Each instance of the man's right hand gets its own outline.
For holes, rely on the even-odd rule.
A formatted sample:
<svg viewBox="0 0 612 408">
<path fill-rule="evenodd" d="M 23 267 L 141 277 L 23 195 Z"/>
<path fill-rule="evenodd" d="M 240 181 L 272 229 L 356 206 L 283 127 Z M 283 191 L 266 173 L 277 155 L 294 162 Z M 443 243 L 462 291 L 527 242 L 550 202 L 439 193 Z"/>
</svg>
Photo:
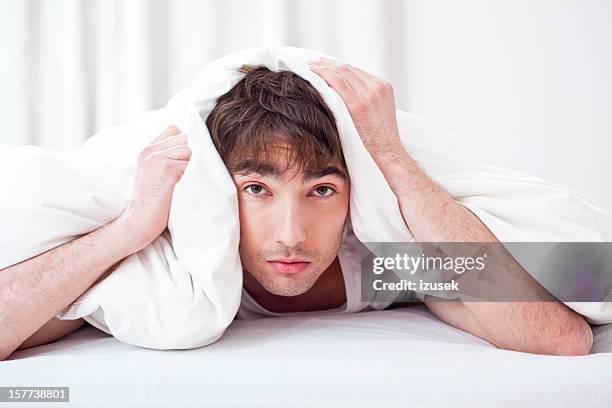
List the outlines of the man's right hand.
<svg viewBox="0 0 612 408">
<path fill-rule="evenodd" d="M 176 126 L 170 126 L 139 154 L 138 169 L 132 197 L 124 212 L 110 223 L 90 233 L 0 271 L 0 361 L 6 358 L 18 347 L 29 347 L 55 340 L 80 327 L 82 321 L 69 322 L 59 321 L 54 316 L 70 304 L 101 278 L 115 264 L 131 254 L 145 247 L 161 234 L 167 225 L 169 212 L 174 186 L 180 179 L 191 156 L 186 137 Z"/>
<path fill-rule="evenodd" d="M 148 145 L 138 156 L 138 169 L 132 197 L 124 211 L 119 217 L 118 221 L 125 225 L 133 241 L 132 251 L 135 252 L 147 246 L 161 234 L 167 226 L 171 201 L 175 185 L 181 179 L 192 153 L 187 144 L 187 135 L 175 126 L 171 125 Z"/>
</svg>

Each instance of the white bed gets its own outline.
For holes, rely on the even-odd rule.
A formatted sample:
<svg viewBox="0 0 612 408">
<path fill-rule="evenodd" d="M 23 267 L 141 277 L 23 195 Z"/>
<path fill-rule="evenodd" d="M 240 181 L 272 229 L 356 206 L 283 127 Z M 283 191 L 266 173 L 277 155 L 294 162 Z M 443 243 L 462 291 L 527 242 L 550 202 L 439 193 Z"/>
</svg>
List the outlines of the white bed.
<svg viewBox="0 0 612 408">
<path fill-rule="evenodd" d="M 594 326 L 595 344 L 592 355 L 581 357 L 540 356 L 499 350 L 484 341 L 439 322 L 422 305 L 397 309 L 348 315 L 270 318 L 234 322 L 220 341 L 201 349 L 178 351 L 154 351 L 124 344 L 88 325 L 56 343 L 18 352 L 0 364 L 0 386 L 70 386 L 70 407 L 146 406 L 151 407 L 188 406 L 341 406 L 364 407 L 407 406 L 527 406 L 612 407 L 612 325 Z"/>
</svg>

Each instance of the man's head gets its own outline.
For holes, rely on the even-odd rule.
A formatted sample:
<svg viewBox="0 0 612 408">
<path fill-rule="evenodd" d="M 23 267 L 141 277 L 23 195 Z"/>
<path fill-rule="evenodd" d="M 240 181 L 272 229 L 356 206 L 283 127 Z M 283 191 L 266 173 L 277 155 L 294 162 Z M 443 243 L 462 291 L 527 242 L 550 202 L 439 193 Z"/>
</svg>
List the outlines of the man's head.
<svg viewBox="0 0 612 408">
<path fill-rule="evenodd" d="M 348 210 L 350 183 L 333 114 L 314 87 L 291 71 L 271 71 L 265 67 L 243 66 L 239 70 L 245 75 L 231 90 L 219 98 L 215 107 L 206 120 L 213 142 L 233 178 L 238 192 L 240 215 L 240 255 L 243 267 L 269 293 L 284 296 L 296 296 L 308 291 L 334 260 L 340 246 Z M 281 261 L 302 261 L 306 263 L 287 263 Z"/>
</svg>

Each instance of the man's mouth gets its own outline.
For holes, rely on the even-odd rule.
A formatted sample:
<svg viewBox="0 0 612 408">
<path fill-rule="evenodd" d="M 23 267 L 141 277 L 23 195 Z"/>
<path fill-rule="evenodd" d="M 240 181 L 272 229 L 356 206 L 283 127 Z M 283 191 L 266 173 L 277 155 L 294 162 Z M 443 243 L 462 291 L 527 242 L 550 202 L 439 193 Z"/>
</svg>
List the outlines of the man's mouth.
<svg viewBox="0 0 612 408">
<path fill-rule="evenodd" d="M 296 274 L 301 272 L 305 270 L 310 264 L 310 262 L 305 260 L 296 258 L 292 259 L 288 258 L 284 259 L 282 258 L 267 261 L 272 267 L 276 272 L 283 274 Z"/>
</svg>

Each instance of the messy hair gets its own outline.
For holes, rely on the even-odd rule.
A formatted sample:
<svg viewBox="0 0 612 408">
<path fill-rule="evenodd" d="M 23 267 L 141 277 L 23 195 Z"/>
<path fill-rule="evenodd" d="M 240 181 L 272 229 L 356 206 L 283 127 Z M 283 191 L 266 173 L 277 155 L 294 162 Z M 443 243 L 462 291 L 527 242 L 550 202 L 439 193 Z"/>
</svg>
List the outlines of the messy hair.
<svg viewBox="0 0 612 408">
<path fill-rule="evenodd" d="M 334 116 L 316 89 L 308 82 L 293 72 L 285 70 L 273 71 L 264 66 L 243 65 L 236 70 L 246 75 L 226 93 L 217 99 L 216 105 L 206 119 L 206 124 L 216 148 L 229 171 L 256 171 L 260 166 L 279 165 L 273 161 L 278 157 L 279 147 L 284 146 L 285 164 L 280 171 L 285 171 L 296 165 L 300 171 L 317 171 L 331 165 L 337 166 L 345 172 L 346 167 Z"/>
</svg>

